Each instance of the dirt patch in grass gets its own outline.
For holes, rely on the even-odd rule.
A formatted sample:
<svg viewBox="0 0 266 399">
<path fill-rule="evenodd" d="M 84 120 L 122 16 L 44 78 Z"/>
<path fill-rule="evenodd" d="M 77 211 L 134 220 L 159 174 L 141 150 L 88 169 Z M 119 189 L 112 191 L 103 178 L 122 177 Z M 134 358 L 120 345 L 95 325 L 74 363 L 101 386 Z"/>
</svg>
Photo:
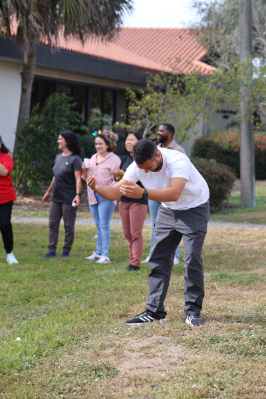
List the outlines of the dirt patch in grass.
<svg viewBox="0 0 266 399">
<path fill-rule="evenodd" d="M 121 374 L 130 374 L 131 376 L 135 376 L 147 374 L 157 375 L 168 373 L 178 362 L 182 362 L 192 355 L 180 345 L 174 345 L 169 337 L 156 335 L 151 335 L 153 336 L 132 339 L 124 345 L 123 349 L 117 360 L 116 348 L 109 348 L 104 351 L 102 358 L 107 360 L 111 363 L 117 363 L 117 368 Z"/>
<path fill-rule="evenodd" d="M 14 203 L 13 209 L 17 211 L 26 212 L 40 212 L 49 211 L 49 203 L 42 203 L 42 197 L 45 193 L 49 187 L 49 183 L 43 183 L 40 185 L 40 189 L 42 196 L 36 196 L 26 192 L 21 193 L 17 198 L 18 199 Z M 78 210 L 80 212 L 89 212 L 88 202 L 87 197 L 87 189 L 84 181 L 82 188 L 81 203 Z"/>
</svg>

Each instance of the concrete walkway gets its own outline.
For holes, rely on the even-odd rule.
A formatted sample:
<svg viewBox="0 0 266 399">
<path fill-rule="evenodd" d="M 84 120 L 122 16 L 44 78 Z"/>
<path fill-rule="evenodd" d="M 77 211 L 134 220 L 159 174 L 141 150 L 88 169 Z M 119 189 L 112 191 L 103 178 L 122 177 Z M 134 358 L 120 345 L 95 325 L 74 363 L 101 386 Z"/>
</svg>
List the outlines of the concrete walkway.
<svg viewBox="0 0 266 399">
<path fill-rule="evenodd" d="M 234 227 L 241 228 L 266 228 L 266 224 L 262 224 L 240 223 L 234 223 L 228 222 L 224 223 L 216 222 L 209 222 L 207 227 L 213 227 L 230 228 Z M 47 223 L 48 225 L 48 218 L 28 217 L 24 217 L 12 216 L 12 222 L 27 223 Z M 81 219 L 77 218 L 76 220 L 76 224 L 83 225 L 94 225 L 94 220 L 91 218 L 85 219 Z M 111 220 L 111 225 L 122 225 L 121 220 L 119 219 L 115 219 Z M 144 225 L 149 226 L 151 226 L 151 221 L 150 219 L 146 219 L 144 223 Z M 63 221 L 60 222 L 63 223 Z"/>
</svg>

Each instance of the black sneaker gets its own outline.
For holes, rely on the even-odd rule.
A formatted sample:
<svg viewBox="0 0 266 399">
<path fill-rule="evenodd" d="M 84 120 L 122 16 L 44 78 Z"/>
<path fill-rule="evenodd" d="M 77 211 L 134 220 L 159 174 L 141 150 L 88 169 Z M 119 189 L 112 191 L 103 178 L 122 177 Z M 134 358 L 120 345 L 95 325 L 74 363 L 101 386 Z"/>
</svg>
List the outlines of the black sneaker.
<svg viewBox="0 0 266 399">
<path fill-rule="evenodd" d="M 134 271 L 139 271 L 139 267 L 133 266 L 134 265 L 129 265 L 126 270 L 129 272 Z"/>
<path fill-rule="evenodd" d="M 129 325 L 140 325 L 146 323 L 150 323 L 156 321 L 154 322 L 161 323 L 167 321 L 167 319 L 165 318 L 161 318 L 157 316 L 152 312 L 148 310 L 145 310 L 144 312 L 136 316 L 132 319 L 127 321 L 126 324 Z"/>
<path fill-rule="evenodd" d="M 187 316 L 186 321 L 185 319 L 186 324 L 187 324 L 193 327 L 194 326 L 199 326 L 205 324 L 205 320 L 199 315 L 200 316 Z"/>
</svg>

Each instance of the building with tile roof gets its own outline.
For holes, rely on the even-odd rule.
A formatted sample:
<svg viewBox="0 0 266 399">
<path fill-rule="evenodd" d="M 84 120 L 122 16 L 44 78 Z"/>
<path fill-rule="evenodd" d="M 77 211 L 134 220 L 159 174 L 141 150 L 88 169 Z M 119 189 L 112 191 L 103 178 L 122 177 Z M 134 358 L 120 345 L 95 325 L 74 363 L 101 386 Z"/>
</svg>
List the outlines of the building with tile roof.
<svg viewBox="0 0 266 399">
<path fill-rule="evenodd" d="M 60 34 L 57 45 L 51 50 L 42 42 L 39 47 L 34 81 L 32 91 L 32 106 L 39 103 L 43 106 L 48 96 L 55 92 L 65 92 L 74 98 L 81 121 L 85 123 L 90 117 L 90 109 L 97 108 L 109 115 L 114 121 L 123 122 L 128 108 L 125 93 L 127 87 L 136 90 L 145 88 L 146 84 L 147 74 L 162 71 L 171 73 L 173 66 L 177 67 L 180 74 L 199 72 L 207 76 L 215 69 L 203 62 L 207 54 L 205 49 L 198 43 L 192 29 L 166 28 L 129 28 L 125 27 L 120 29 L 114 39 L 107 43 L 95 40 L 89 39 L 83 44 L 77 39 L 73 38 L 66 40 Z M 14 132 L 16 127 L 20 96 L 23 53 L 13 39 L 1 36 L 0 41 L 0 85 L 1 89 L 0 104 L 0 115 L 3 128 L 2 136 L 8 147 L 12 150 L 14 143 Z M 126 134 L 122 129 L 119 133 L 120 141 L 117 149 L 118 153 L 124 152 L 124 142 Z"/>
<path fill-rule="evenodd" d="M 196 71 L 208 76 L 215 68 L 203 62 L 207 55 L 206 50 L 197 41 L 197 39 L 192 29 L 176 28 L 131 28 L 125 27 L 120 29 L 113 41 L 107 43 L 103 43 L 92 40 L 87 40 L 84 45 L 77 39 L 72 39 L 66 40 L 61 36 L 59 40 L 59 48 L 64 50 L 77 52 L 88 56 L 92 56 L 156 71 L 163 71 L 171 73 L 175 65 L 182 74 L 192 73 Z"/>
</svg>

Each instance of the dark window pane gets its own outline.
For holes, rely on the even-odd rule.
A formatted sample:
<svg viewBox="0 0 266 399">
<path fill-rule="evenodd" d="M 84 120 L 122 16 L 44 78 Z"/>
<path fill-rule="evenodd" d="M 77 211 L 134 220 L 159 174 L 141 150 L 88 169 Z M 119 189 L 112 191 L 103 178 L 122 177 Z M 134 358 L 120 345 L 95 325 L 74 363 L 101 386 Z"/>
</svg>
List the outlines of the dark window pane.
<svg viewBox="0 0 266 399">
<path fill-rule="evenodd" d="M 104 90 L 104 99 L 103 110 L 103 114 L 106 114 L 110 116 L 113 121 L 113 110 L 114 106 L 113 101 L 113 91 L 109 90 Z"/>
<path fill-rule="evenodd" d="M 101 110 L 102 94 L 102 90 L 97 88 L 92 88 L 91 91 L 91 109 L 96 109 Z"/>
<path fill-rule="evenodd" d="M 78 117 L 81 121 L 83 124 L 85 121 L 85 113 L 86 95 L 86 91 L 85 87 L 81 86 L 75 86 L 74 91 L 74 102 L 77 103 L 77 104 L 74 110 L 78 112 Z"/>
<path fill-rule="evenodd" d="M 32 86 L 31 101 L 31 105 L 30 109 L 32 110 L 34 106 L 35 107 L 36 106 L 38 101 L 37 100 L 37 82 L 38 81 L 34 80 Z"/>
<path fill-rule="evenodd" d="M 40 80 L 39 83 L 39 97 L 40 109 L 40 113 L 42 113 L 43 108 L 46 106 L 48 98 L 54 93 L 55 85 L 53 81 Z"/>
<path fill-rule="evenodd" d="M 72 97 L 72 85 L 60 83 L 59 86 L 59 91 L 60 95 L 61 93 L 65 93 L 67 96 Z"/>
</svg>

